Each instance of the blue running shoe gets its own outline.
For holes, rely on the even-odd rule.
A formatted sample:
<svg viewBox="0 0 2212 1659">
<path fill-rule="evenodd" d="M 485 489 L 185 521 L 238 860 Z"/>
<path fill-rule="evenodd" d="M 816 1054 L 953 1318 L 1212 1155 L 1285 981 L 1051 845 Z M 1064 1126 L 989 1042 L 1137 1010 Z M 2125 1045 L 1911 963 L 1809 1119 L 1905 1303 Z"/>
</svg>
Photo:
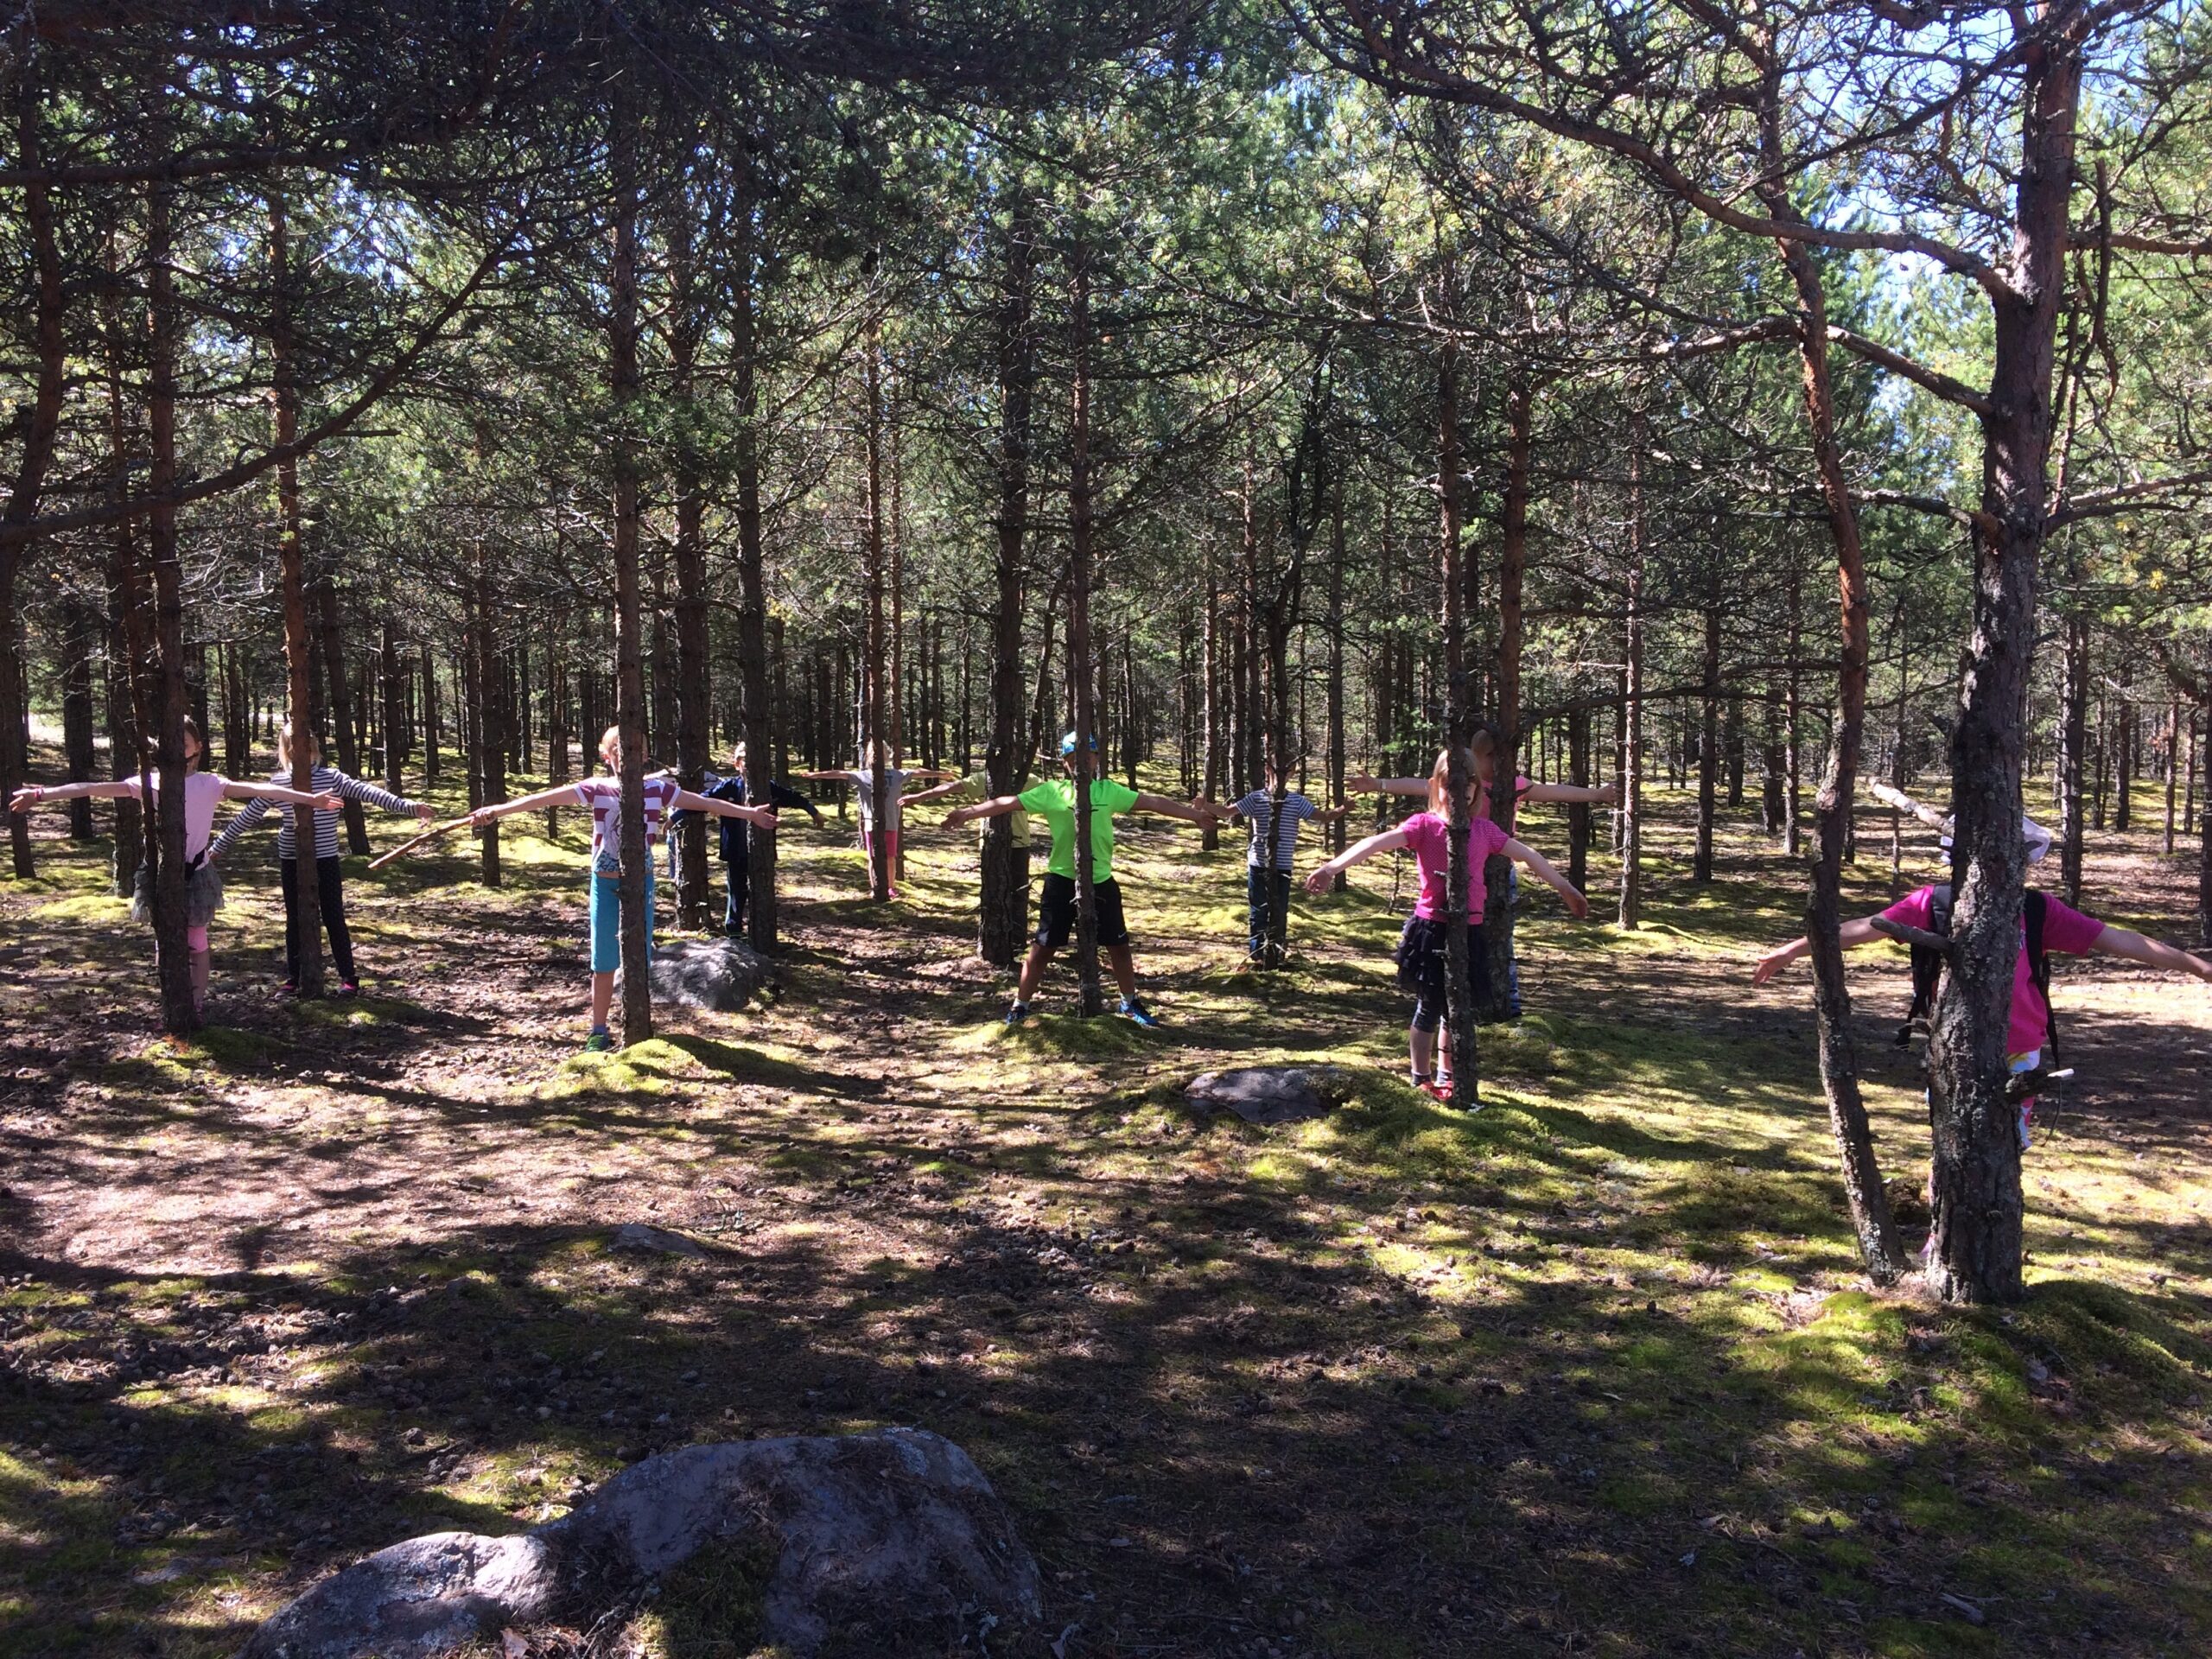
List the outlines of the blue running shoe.
<svg viewBox="0 0 2212 1659">
<path fill-rule="evenodd" d="M 1142 1028 L 1158 1029 L 1160 1022 L 1136 998 L 1123 999 L 1119 1005 L 1119 1013 Z"/>
<path fill-rule="evenodd" d="M 1018 1001 L 1012 1005 L 1005 1017 L 1005 1025 L 1010 1028 L 1019 1027 L 1027 1021 L 1030 1013 L 1029 1004 Z"/>
</svg>

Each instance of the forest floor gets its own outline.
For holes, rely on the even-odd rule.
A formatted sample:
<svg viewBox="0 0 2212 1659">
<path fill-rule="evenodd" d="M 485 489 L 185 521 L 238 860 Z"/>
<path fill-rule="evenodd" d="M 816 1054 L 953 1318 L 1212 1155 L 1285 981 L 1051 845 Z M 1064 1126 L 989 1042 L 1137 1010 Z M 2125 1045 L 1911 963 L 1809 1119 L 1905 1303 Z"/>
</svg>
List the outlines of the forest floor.
<svg viewBox="0 0 2212 1659">
<path fill-rule="evenodd" d="M 226 1655 L 256 1622 L 335 1565 L 422 1530 L 512 1530 L 548 1519 L 628 1459 L 687 1441 L 917 1423 L 965 1446 L 1017 1514 L 1066 1656 L 2201 1654 L 2212 1649 L 2212 989 L 2107 962 L 2063 965 L 2056 990 L 2075 1085 L 2044 1109 L 2027 1166 L 2031 1297 L 2019 1308 L 1966 1312 L 1869 1290 L 1856 1267 L 1815 1079 L 1808 979 L 1750 988 L 1755 949 L 1793 931 L 1802 880 L 1735 812 L 1714 886 L 1689 884 L 1687 799 L 1660 796 L 1646 929 L 1574 923 L 1540 891 L 1521 913 L 1525 1020 L 1484 1035 L 1485 1110 L 1461 1115 L 1405 1086 L 1389 864 L 1367 866 L 1347 895 L 1296 906 L 1290 970 L 1242 976 L 1243 850 L 1173 824 L 1128 827 L 1119 866 L 1159 1033 L 1065 1017 L 1071 978 L 1058 965 L 1031 1029 L 1003 1030 L 1004 981 L 970 958 L 974 834 L 916 830 L 906 898 L 872 906 L 848 832 L 785 819 L 786 995 L 741 1016 L 665 1013 L 658 1039 L 611 1057 L 582 1056 L 582 815 L 550 843 L 511 819 L 503 888 L 477 885 L 472 844 L 348 877 L 366 997 L 301 1006 L 278 994 L 281 915 L 268 836 L 230 869 L 207 1033 L 182 1049 L 153 1039 L 149 941 L 105 891 L 105 842 L 70 843 L 44 813 L 36 880 L 0 882 L 0 1653 Z M 1889 1044 L 1910 984 L 1888 946 L 1854 960 L 1858 1033 L 1891 1176 L 1916 1188 L 1928 1137 L 1913 1059 Z M 1327 1119 L 1265 1131 L 1187 1109 L 1179 1089 L 1197 1071 L 1281 1056 L 1357 1067 L 1358 1098 Z M 2145 836 L 2096 837 L 2088 907 L 2181 938 L 2190 871 Z M 679 1580 L 639 1643 L 671 1659 L 749 1651 L 687 1613 Z M 632 1220 L 688 1231 L 709 1247 L 698 1261 L 615 1251 L 612 1230 Z M 1868 817 L 1853 906 L 1887 899 L 1887 817 Z M 1524 833 L 1560 850 L 1563 822 L 1538 809 Z"/>
</svg>

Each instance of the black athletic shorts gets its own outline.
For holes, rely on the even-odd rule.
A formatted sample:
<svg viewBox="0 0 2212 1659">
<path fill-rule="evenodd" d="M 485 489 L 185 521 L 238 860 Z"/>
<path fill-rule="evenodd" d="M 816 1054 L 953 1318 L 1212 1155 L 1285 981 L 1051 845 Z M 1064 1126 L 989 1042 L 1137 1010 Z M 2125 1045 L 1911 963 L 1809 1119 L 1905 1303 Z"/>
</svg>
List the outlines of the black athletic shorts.
<svg viewBox="0 0 2212 1659">
<path fill-rule="evenodd" d="M 1434 1031 L 1446 1017 L 1447 926 L 1442 920 L 1408 917 L 1395 955 L 1400 984 L 1416 996 L 1414 1022 L 1420 1030 Z M 1489 964 L 1482 925 L 1467 927 L 1471 987 L 1474 1002 L 1478 1008 L 1488 1002 L 1491 994 Z"/>
<path fill-rule="evenodd" d="M 1049 873 L 1044 877 L 1039 904 L 1039 920 L 1035 940 L 1053 948 L 1065 944 L 1073 933 L 1077 912 L 1077 885 L 1072 878 Z M 1117 883 L 1111 879 L 1094 885 L 1094 895 L 1098 944 L 1104 947 L 1123 946 L 1129 941 Z"/>
</svg>

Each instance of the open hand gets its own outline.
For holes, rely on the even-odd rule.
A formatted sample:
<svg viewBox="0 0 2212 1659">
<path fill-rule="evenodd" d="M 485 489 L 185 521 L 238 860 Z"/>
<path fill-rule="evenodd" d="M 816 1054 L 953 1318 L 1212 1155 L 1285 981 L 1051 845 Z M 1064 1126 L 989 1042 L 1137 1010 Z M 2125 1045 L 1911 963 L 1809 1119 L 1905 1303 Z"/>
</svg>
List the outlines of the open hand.
<svg viewBox="0 0 2212 1659">
<path fill-rule="evenodd" d="M 966 808 L 955 808 L 948 812 L 942 822 L 944 827 L 950 829 L 957 829 L 970 821 Z"/>
<path fill-rule="evenodd" d="M 1790 947 L 1785 946 L 1765 953 L 1756 963 L 1753 972 L 1754 985 L 1763 985 L 1770 982 L 1780 969 L 1794 958 L 1794 952 Z"/>
<path fill-rule="evenodd" d="M 1324 864 L 1310 873 L 1306 879 L 1305 887 L 1309 893 L 1319 895 L 1327 893 L 1339 872 L 1329 864 Z"/>
<path fill-rule="evenodd" d="M 15 813 L 27 812 L 31 806 L 44 798 L 43 786 L 27 785 L 19 788 L 10 799 L 10 810 Z"/>
<path fill-rule="evenodd" d="M 1378 792 L 1380 786 L 1379 780 L 1372 775 L 1359 773 L 1351 775 L 1345 779 L 1345 787 L 1350 792 L 1365 793 Z"/>
<path fill-rule="evenodd" d="M 763 809 L 753 817 L 753 823 L 755 827 L 771 834 L 778 828 L 778 817 L 773 810 Z"/>
<path fill-rule="evenodd" d="M 1582 892 L 1570 886 L 1562 889 L 1560 896 L 1567 909 L 1576 918 L 1586 918 L 1589 912 L 1589 905 L 1587 898 Z"/>
<path fill-rule="evenodd" d="M 334 812 L 342 810 L 344 803 L 341 798 L 334 794 L 324 794 L 315 797 L 314 804 L 317 809 Z"/>
<path fill-rule="evenodd" d="M 435 817 L 435 810 L 429 804 L 416 804 L 413 813 L 418 822 L 426 824 L 431 823 Z"/>
</svg>

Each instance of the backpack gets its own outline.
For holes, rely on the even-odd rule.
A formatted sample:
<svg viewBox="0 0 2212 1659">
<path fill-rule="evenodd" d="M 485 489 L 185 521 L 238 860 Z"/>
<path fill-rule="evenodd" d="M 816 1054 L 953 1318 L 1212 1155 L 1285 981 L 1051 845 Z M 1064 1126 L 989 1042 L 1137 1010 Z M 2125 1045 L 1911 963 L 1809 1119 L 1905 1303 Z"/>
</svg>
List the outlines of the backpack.
<svg viewBox="0 0 2212 1659">
<path fill-rule="evenodd" d="M 2046 894 L 2030 887 L 2023 892 L 2023 920 L 2031 979 L 2044 1004 L 2046 1014 L 2046 1046 L 2054 1062 L 2058 1055 L 2057 1023 L 2050 993 L 2050 962 L 2045 950 Z M 1916 1030 L 1925 1036 L 1946 959 L 1942 954 L 1923 946 L 1912 946 L 1910 952 L 1914 995 L 1905 1020 L 1896 1036 L 1897 1046 L 1907 1046 Z M 1949 884 L 1936 884 L 1931 888 L 1929 931 L 1948 938 L 1952 925 L 1953 893 Z"/>
</svg>

